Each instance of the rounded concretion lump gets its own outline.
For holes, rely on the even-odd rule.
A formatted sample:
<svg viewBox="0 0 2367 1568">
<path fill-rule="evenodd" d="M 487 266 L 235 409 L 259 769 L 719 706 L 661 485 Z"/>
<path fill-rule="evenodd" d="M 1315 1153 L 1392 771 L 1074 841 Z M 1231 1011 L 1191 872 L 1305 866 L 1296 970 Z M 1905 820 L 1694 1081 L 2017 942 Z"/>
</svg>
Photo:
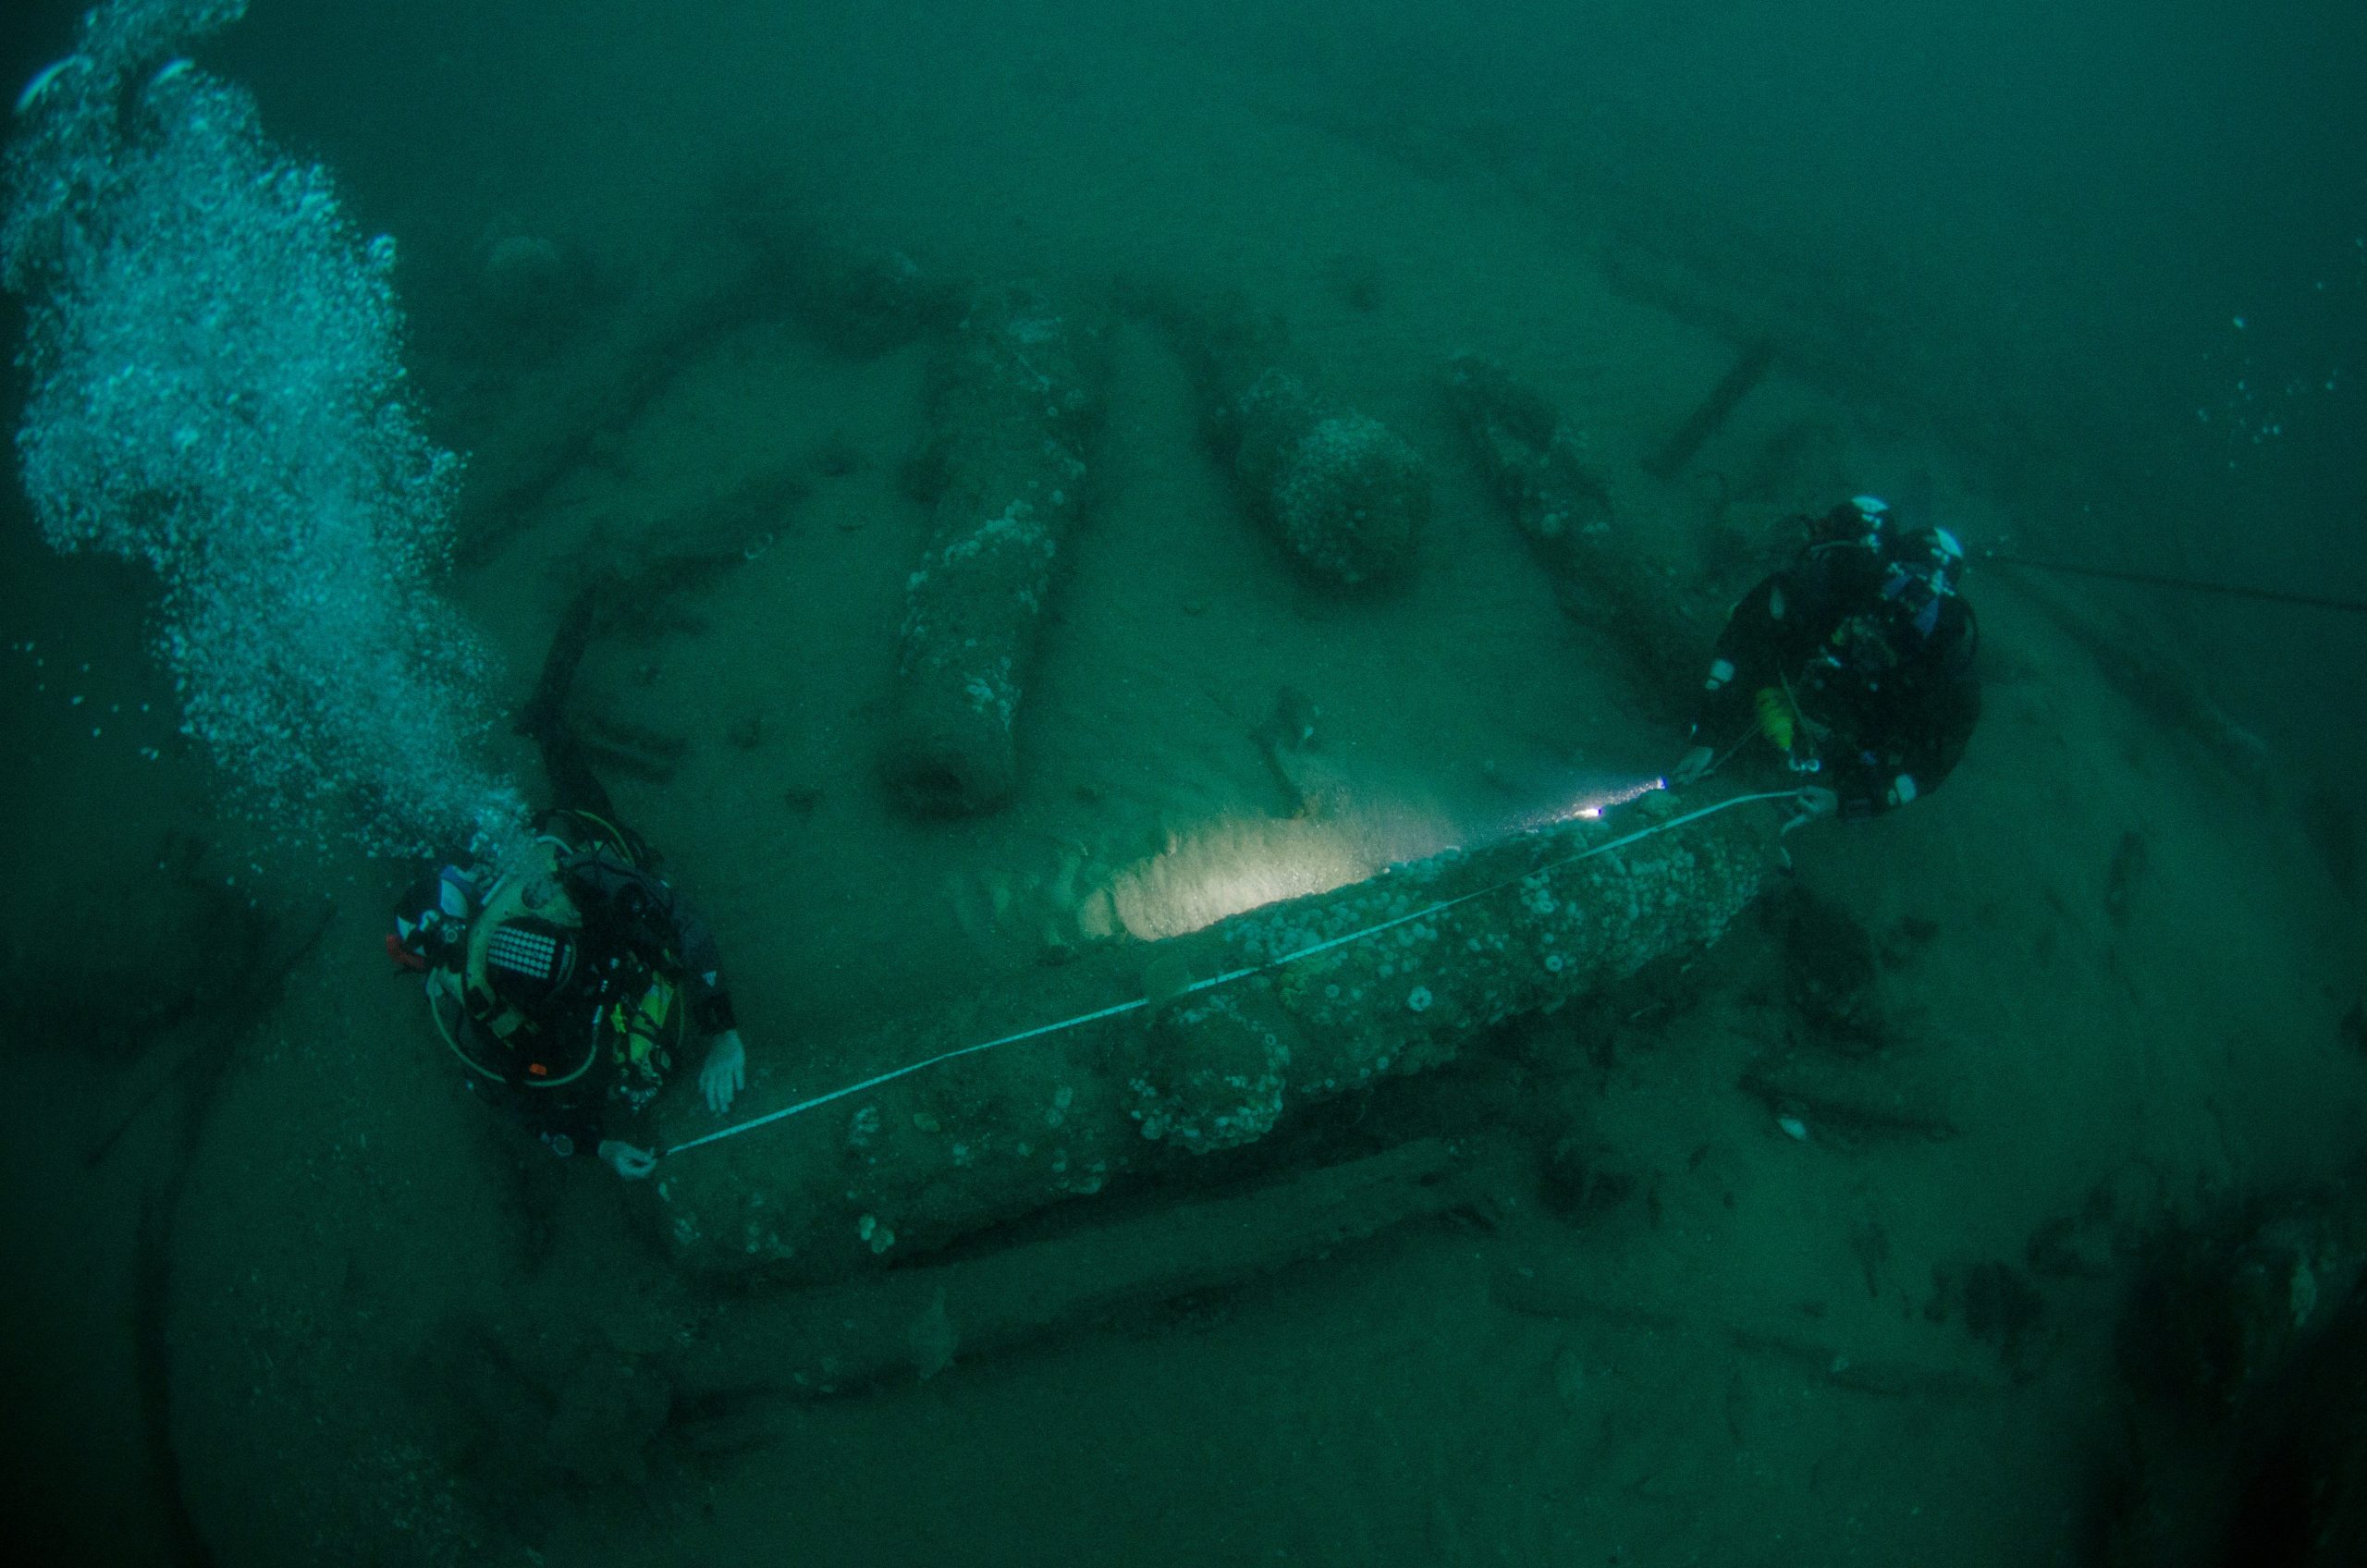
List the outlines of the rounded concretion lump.
<svg viewBox="0 0 2367 1568">
<path fill-rule="evenodd" d="M 1348 585 L 1392 575 L 1406 564 L 1432 504 L 1428 469 L 1410 447 L 1374 418 L 1349 411 L 1318 420 L 1297 443 L 1277 481 L 1272 498 L 1277 522 L 1290 548 L 1315 568 Z"/>
</svg>

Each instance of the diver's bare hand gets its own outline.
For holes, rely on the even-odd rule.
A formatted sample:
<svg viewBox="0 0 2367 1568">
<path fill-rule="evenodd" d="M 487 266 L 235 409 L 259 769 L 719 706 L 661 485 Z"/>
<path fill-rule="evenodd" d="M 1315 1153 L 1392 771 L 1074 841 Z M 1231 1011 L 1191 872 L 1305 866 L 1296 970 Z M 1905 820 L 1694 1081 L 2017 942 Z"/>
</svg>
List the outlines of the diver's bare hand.
<svg viewBox="0 0 2367 1568">
<path fill-rule="evenodd" d="M 736 1029 L 724 1031 L 714 1037 L 700 1075 L 700 1085 L 706 1106 L 718 1116 L 728 1111 L 736 1093 L 746 1086 L 745 1047 Z"/>
<path fill-rule="evenodd" d="M 1796 814 L 1783 825 L 1778 837 L 1818 820 L 1838 815 L 1839 798 L 1834 790 L 1818 786 L 1809 786 L 1798 790 L 1795 797 Z"/>
<path fill-rule="evenodd" d="M 654 1170 L 657 1158 L 653 1151 L 611 1139 L 602 1141 L 597 1147 L 597 1156 L 614 1170 L 619 1177 L 629 1181 L 646 1178 Z"/>
<path fill-rule="evenodd" d="M 1676 785 L 1686 785 L 1696 782 L 1711 771 L 1715 762 L 1715 753 L 1709 746 L 1697 746 L 1686 753 L 1671 771 L 1670 783 Z"/>
</svg>

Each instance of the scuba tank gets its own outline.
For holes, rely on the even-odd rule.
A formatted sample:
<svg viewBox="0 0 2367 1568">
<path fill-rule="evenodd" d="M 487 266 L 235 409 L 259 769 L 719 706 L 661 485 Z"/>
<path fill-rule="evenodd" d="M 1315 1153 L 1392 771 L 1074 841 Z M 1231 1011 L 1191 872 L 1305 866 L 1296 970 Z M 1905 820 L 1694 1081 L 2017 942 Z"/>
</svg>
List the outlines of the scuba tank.
<svg viewBox="0 0 2367 1568">
<path fill-rule="evenodd" d="M 489 888 L 467 926 L 466 939 L 427 975 L 431 1007 L 446 1043 L 472 1072 L 499 1084 L 536 1090 L 577 1084 L 605 1060 L 618 1071 L 612 1084 L 635 1099 L 654 1095 L 683 1037 L 686 1011 L 679 1003 L 669 942 L 651 939 L 667 924 L 637 878 L 616 888 L 619 910 L 585 894 L 599 889 L 583 872 L 607 851 L 636 872 L 644 868 L 647 850 L 632 835 L 586 813 L 552 813 L 526 853 Z"/>
</svg>

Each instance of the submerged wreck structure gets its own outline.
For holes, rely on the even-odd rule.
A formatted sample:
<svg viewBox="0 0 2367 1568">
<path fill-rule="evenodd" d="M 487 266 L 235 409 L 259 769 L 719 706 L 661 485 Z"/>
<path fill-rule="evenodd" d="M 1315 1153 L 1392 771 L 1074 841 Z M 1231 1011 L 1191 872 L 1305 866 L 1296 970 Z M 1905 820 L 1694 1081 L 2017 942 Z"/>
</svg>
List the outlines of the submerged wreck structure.
<svg viewBox="0 0 2367 1568">
<path fill-rule="evenodd" d="M 897 704 L 885 765 L 889 785 L 907 806 L 932 815 L 969 815 L 1000 807 L 1017 788 L 1014 727 L 1063 544 L 1084 509 L 1086 453 L 1101 404 L 1096 340 L 1024 288 L 980 289 L 936 371 L 929 441 L 914 470 L 934 515 L 931 538 L 908 584 Z"/>
<path fill-rule="evenodd" d="M 1290 367 L 1282 326 L 1235 301 L 1193 303 L 1164 297 L 1150 303 L 1151 312 L 1190 368 L 1201 405 L 1202 432 L 1212 453 L 1228 472 L 1245 505 L 1307 578 L 1327 588 L 1356 591 L 1397 578 L 1412 569 L 1417 544 L 1433 508 L 1429 468 L 1408 444 L 1380 421 L 1320 394 Z"/>
<path fill-rule="evenodd" d="M 900 1026 L 849 1053 L 879 1075 L 777 1114 L 780 1121 L 716 1137 L 711 1123 L 679 1107 L 666 1131 L 679 1139 L 646 1193 L 676 1260 L 694 1271 L 812 1284 L 849 1277 L 884 1259 L 933 1249 L 1138 1174 L 1183 1179 L 1198 1158 L 1258 1141 L 1305 1109 L 1392 1075 L 1413 1074 L 1449 1062 L 1501 1023 L 1555 1008 L 1630 974 L 1652 959 L 1713 942 L 1763 887 L 1773 820 L 1755 795 L 1686 802 L 1657 792 L 1600 817 L 1581 815 L 1470 851 L 1452 851 L 1334 890 L 1254 910 L 1179 937 L 1108 947 L 988 989 L 954 1015 Z"/>
<path fill-rule="evenodd" d="M 1444 380 L 1448 402 L 1466 437 L 1470 455 L 1492 497 L 1515 525 L 1549 577 L 1563 612 L 1600 632 L 1626 664 L 1636 687 L 1656 710 L 1674 717 L 1685 714 L 1698 694 L 1699 654 L 1711 633 L 1689 616 L 1679 589 L 1616 514 L 1610 491 L 1588 466 L 1577 433 L 1543 395 L 1520 382 L 1498 362 L 1473 354 L 1452 360 Z"/>
</svg>

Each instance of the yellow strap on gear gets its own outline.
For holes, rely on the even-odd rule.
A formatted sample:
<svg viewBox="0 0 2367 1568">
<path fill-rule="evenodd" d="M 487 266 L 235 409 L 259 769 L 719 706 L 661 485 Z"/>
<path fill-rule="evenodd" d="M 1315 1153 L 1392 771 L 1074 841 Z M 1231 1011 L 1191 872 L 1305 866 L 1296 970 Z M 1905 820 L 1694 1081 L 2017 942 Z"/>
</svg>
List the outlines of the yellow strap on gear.
<svg viewBox="0 0 2367 1568">
<path fill-rule="evenodd" d="M 1760 730 L 1777 749 L 1788 752 L 1793 748 L 1797 728 L 1797 715 L 1788 694 L 1779 688 L 1769 687 L 1758 690 L 1755 699 Z"/>
<path fill-rule="evenodd" d="M 680 1033 L 680 1023 L 671 1012 L 678 987 L 663 976 L 653 976 L 649 986 L 634 1005 L 620 1000 L 610 1007 L 607 1020 L 619 1060 L 639 1067 L 661 1046 L 674 1043 Z"/>
</svg>

